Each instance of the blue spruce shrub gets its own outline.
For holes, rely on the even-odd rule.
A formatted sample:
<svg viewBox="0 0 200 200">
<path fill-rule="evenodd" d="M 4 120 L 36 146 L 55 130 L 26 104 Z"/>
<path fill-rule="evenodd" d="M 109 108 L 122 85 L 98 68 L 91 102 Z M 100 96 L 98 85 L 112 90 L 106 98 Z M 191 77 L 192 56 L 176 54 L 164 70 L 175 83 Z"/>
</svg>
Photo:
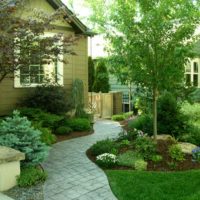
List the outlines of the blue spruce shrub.
<svg viewBox="0 0 200 200">
<path fill-rule="evenodd" d="M 13 113 L 13 117 L 7 117 L 5 120 L 4 119 L 0 125 L 0 145 L 10 147 L 18 150 L 26 154 L 26 158 L 24 162 L 23 160 L 23 164 L 26 165 L 33 166 L 37 165 L 41 162 L 47 157 L 49 148 L 43 143 L 41 141 L 41 137 L 40 139 L 41 132 L 38 130 L 31 127 L 31 122 L 25 117 L 20 117 L 20 113 L 18 111 L 14 111 Z"/>
</svg>

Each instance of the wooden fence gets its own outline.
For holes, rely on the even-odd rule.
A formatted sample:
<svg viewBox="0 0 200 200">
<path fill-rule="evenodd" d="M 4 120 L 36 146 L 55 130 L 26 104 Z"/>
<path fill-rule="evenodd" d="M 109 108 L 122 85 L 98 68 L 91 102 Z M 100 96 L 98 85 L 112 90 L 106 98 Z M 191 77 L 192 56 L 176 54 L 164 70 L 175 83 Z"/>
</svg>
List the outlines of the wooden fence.
<svg viewBox="0 0 200 200">
<path fill-rule="evenodd" d="M 101 118 L 111 118 L 113 114 L 117 114 L 122 113 L 122 93 L 120 92 L 100 93 L 102 92 L 98 93 L 90 92 L 89 95 L 89 109 L 96 115 Z"/>
</svg>

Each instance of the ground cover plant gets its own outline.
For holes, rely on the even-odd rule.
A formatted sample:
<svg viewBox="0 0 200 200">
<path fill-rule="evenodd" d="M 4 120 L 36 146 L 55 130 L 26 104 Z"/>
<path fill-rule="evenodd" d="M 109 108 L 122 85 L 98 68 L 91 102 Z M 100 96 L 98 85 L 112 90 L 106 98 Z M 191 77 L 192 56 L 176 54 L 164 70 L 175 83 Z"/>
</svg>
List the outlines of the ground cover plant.
<svg viewBox="0 0 200 200">
<path fill-rule="evenodd" d="M 128 119 L 132 116 L 133 116 L 133 112 L 128 112 L 124 113 L 115 115 L 112 116 L 112 120 L 117 121 L 122 121 Z"/>
</svg>

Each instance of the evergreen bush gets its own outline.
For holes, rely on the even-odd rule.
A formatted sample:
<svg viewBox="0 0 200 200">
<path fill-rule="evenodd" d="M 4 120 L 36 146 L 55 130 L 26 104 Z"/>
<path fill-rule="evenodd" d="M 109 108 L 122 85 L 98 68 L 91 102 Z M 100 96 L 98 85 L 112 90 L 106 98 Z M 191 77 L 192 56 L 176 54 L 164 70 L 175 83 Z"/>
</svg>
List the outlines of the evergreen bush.
<svg viewBox="0 0 200 200">
<path fill-rule="evenodd" d="M 0 145 L 5 146 L 7 146 L 18 150 L 24 153 L 25 153 L 26 157 L 25 161 L 21 162 L 25 165 L 37 165 L 41 162 L 47 157 L 49 148 L 43 143 L 41 141 L 41 132 L 31 127 L 31 122 L 26 119 L 28 118 L 24 117 L 20 117 L 20 113 L 18 111 L 14 111 L 12 117 L 7 118 L 1 123 L 0 128 Z"/>
<path fill-rule="evenodd" d="M 71 133 L 72 131 L 73 130 L 69 127 L 63 126 L 59 127 L 58 127 L 55 132 L 55 134 L 60 135 L 67 135 Z"/>
<path fill-rule="evenodd" d="M 91 57 L 89 57 L 88 60 L 88 78 L 89 76 L 88 83 L 88 91 L 91 92 L 92 92 L 94 82 L 95 76 L 95 72 L 94 63 Z"/>
<path fill-rule="evenodd" d="M 93 87 L 93 91 L 96 92 L 100 92 L 105 93 L 109 92 L 110 88 L 109 81 L 109 76 L 108 71 L 106 67 L 104 62 L 101 60 L 100 59 L 97 63 L 95 77 L 95 79 Z"/>
<path fill-rule="evenodd" d="M 22 106 L 37 108 L 39 108 L 47 112 L 49 112 L 55 114 L 61 114 L 66 112 L 70 110 L 70 102 L 69 102 L 67 97 L 68 97 L 66 93 L 66 89 L 59 85 L 55 84 L 47 84 L 40 86 L 36 87 L 32 93 L 22 102 Z"/>
<path fill-rule="evenodd" d="M 72 130 L 77 131 L 87 131 L 91 130 L 91 128 L 90 121 L 88 119 L 80 118 L 76 118 L 68 120 L 68 125 Z"/>
</svg>

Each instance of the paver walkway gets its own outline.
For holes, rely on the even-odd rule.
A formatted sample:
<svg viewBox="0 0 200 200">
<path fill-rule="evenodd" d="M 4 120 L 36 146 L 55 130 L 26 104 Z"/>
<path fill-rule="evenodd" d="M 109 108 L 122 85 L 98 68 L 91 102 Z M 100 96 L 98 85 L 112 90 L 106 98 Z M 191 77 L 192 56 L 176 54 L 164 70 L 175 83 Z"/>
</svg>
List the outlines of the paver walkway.
<svg viewBox="0 0 200 200">
<path fill-rule="evenodd" d="M 86 157 L 85 151 L 93 144 L 97 141 L 108 138 L 116 137 L 121 130 L 119 123 L 107 120 L 98 120 L 94 125 L 94 129 L 95 133 L 91 135 L 83 137 L 73 139 L 55 144 L 50 152 L 50 156 L 43 166 L 48 172 L 48 178 L 45 184 L 44 189 L 45 200 L 111 200 L 116 200 L 116 198 L 113 194 L 110 188 L 108 183 L 107 178 L 103 171 L 99 168 Z"/>
</svg>

